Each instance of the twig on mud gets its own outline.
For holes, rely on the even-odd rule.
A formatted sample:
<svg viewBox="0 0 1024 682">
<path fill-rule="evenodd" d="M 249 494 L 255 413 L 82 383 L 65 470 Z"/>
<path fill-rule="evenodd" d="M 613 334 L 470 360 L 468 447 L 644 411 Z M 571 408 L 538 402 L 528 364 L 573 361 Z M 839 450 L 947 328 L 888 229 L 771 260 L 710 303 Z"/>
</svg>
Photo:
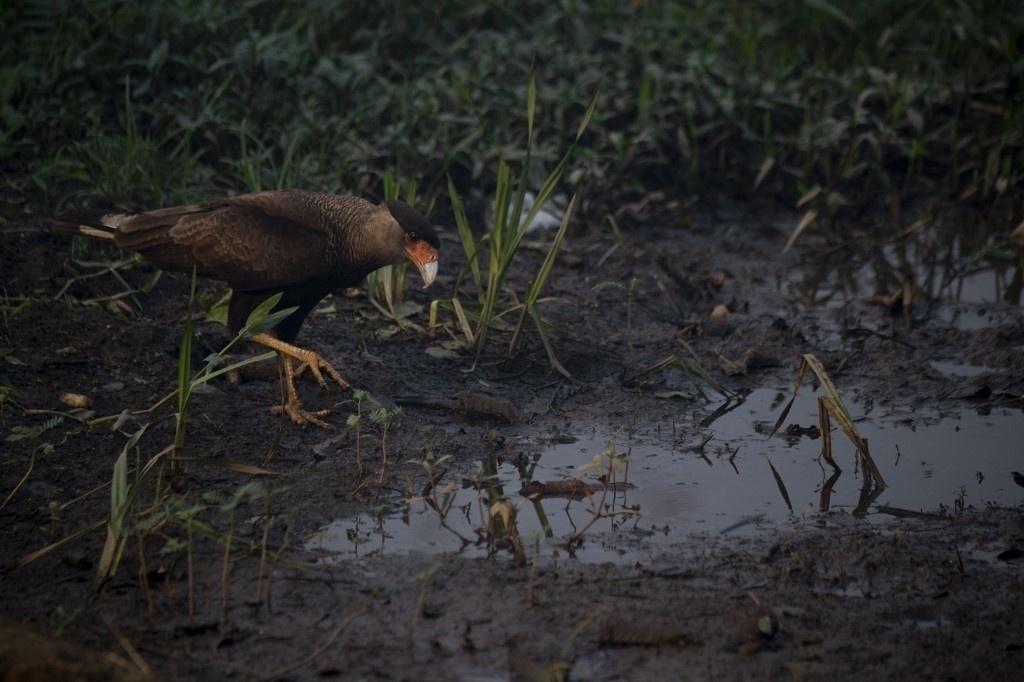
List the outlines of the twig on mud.
<svg viewBox="0 0 1024 682">
<path fill-rule="evenodd" d="M 97 267 L 102 269 L 94 272 L 75 276 L 67 280 L 57 294 L 53 295 L 53 300 L 60 300 L 70 287 L 76 283 L 110 274 L 123 286 L 125 291 L 121 294 L 131 296 L 138 309 L 142 309 L 141 303 L 135 295 L 136 291 L 123 278 L 118 271 L 124 267 L 132 265 L 137 261 L 134 257 L 113 262 L 96 262 L 74 261 L 79 265 L 85 267 Z"/>
<path fill-rule="evenodd" d="M 105 622 L 107 628 L 115 638 L 139 673 L 146 679 L 156 679 L 153 674 L 152 670 L 141 656 L 138 651 L 131 643 L 123 633 L 110 622 Z"/>
<path fill-rule="evenodd" d="M 30 458 L 29 465 L 25 473 L 15 486 L 0 505 L 0 511 L 2 511 L 16 494 L 31 474 L 34 468 L 36 453 L 34 448 Z"/>
<path fill-rule="evenodd" d="M 592 516 L 588 523 L 581 528 L 577 532 L 566 544 L 570 549 L 581 540 L 583 536 L 598 520 L 604 516 L 601 512 L 608 493 L 609 487 L 606 483 L 602 491 L 601 497 L 595 508 Z"/>
<path fill-rule="evenodd" d="M 306 657 L 287 667 L 262 678 L 264 680 L 273 680 L 282 677 L 311 662 L 318 656 L 329 648 L 352 622 L 357 618 L 368 613 L 368 610 L 364 608 L 357 611 L 349 616 L 336 628 L 322 645 L 318 647 Z"/>
</svg>

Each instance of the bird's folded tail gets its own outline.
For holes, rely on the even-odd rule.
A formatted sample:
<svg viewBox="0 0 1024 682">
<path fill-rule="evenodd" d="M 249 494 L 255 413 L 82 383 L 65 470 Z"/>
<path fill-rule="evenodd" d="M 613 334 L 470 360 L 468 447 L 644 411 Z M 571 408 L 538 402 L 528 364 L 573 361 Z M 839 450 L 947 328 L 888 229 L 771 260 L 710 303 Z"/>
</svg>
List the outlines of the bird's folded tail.
<svg viewBox="0 0 1024 682">
<path fill-rule="evenodd" d="M 96 209 L 83 208 L 74 210 L 63 214 L 55 218 L 52 224 L 56 230 L 64 233 L 81 235 L 101 240 L 113 241 L 118 230 L 118 222 L 124 218 L 124 214 L 111 213 Z"/>
</svg>

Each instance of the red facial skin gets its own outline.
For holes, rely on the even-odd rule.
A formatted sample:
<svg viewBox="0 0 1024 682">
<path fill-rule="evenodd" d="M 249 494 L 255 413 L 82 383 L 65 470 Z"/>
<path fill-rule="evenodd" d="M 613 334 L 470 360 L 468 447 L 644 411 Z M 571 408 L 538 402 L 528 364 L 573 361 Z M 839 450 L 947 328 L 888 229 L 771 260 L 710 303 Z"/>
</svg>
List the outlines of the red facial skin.
<svg viewBox="0 0 1024 682">
<path fill-rule="evenodd" d="M 436 249 L 424 240 L 415 238 L 407 242 L 405 249 L 408 259 L 417 266 L 432 262 L 438 260 L 438 253 Z"/>
</svg>

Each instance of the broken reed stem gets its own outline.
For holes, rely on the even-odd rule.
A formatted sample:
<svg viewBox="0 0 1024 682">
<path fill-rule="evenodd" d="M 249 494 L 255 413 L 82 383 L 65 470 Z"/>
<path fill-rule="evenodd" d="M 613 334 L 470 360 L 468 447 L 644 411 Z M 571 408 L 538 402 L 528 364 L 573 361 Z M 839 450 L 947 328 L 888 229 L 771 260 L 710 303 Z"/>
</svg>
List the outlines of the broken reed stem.
<svg viewBox="0 0 1024 682">
<path fill-rule="evenodd" d="M 833 419 L 857 450 L 859 463 L 863 464 L 865 471 L 878 486 L 885 488 L 886 484 L 870 453 L 866 440 L 858 432 L 850 414 L 843 404 L 838 391 L 821 362 L 812 353 L 803 354 L 797 373 L 792 396 L 786 405 L 768 437 L 775 434 L 785 421 L 800 389 L 804 381 L 806 370 L 810 369 L 820 382 L 827 395 L 819 396 L 818 401 L 819 417 L 822 433 L 822 454 L 832 466 L 838 468 L 831 456 L 831 445 L 830 424 Z"/>
<path fill-rule="evenodd" d="M 839 470 L 832 454 L 831 427 L 828 410 L 823 396 L 818 398 L 819 416 L 819 427 L 821 431 L 821 437 L 822 441 L 821 454 L 824 458 L 835 470 Z"/>
<path fill-rule="evenodd" d="M 836 467 L 833 474 L 826 481 L 823 485 L 819 497 L 819 511 L 823 513 L 830 511 L 831 496 L 836 483 L 842 475 L 842 470 Z"/>
<path fill-rule="evenodd" d="M 605 480 L 601 498 L 596 507 L 591 518 L 586 525 L 579 530 L 567 543 L 569 547 L 577 543 L 590 528 L 603 516 L 602 512 L 609 488 L 608 482 L 611 478 L 613 466 L 612 462 L 609 462 L 609 470 Z"/>
<path fill-rule="evenodd" d="M 866 470 L 876 482 L 880 486 L 884 488 L 886 484 L 872 457 L 871 457 L 867 439 L 862 439 L 863 447 L 860 451 L 863 464 Z"/>
</svg>

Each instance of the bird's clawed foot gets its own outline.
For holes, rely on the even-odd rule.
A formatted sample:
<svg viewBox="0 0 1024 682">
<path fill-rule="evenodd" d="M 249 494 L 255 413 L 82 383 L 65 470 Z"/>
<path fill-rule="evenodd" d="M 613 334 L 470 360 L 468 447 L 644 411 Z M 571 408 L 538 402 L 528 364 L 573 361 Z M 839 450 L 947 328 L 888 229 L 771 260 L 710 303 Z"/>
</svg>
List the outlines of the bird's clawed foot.
<svg viewBox="0 0 1024 682">
<path fill-rule="evenodd" d="M 308 368 L 322 388 L 327 388 L 327 383 L 322 373 L 325 372 L 344 390 L 350 389 L 350 385 L 337 371 L 329 362 L 316 352 L 306 349 L 302 349 L 303 352 L 291 355 L 300 363 L 294 372 L 294 376 L 299 376 Z"/>
<path fill-rule="evenodd" d="M 324 376 L 324 372 L 343 389 L 349 389 L 349 383 L 342 378 L 333 365 L 316 352 L 281 341 L 267 334 L 261 333 L 253 336 L 252 340 L 277 351 L 280 357 L 282 374 L 281 381 L 283 395 L 282 404 L 272 408 L 272 414 L 286 414 L 295 424 L 311 424 L 332 431 L 333 427 L 321 418 L 330 412 L 326 410 L 308 411 L 303 408 L 298 396 L 294 381 L 295 377 L 308 369 L 323 389 L 328 387 Z"/>
<path fill-rule="evenodd" d="M 279 415 L 284 414 L 290 417 L 293 422 L 297 424 L 311 424 L 330 431 L 334 431 L 334 427 L 319 418 L 328 415 L 329 410 L 306 411 L 300 402 L 297 398 L 288 400 L 283 405 L 276 405 L 271 408 L 272 414 Z"/>
<path fill-rule="evenodd" d="M 349 384 L 326 359 L 314 351 L 285 342 L 265 333 L 260 333 L 253 336 L 251 340 L 277 351 L 283 363 L 288 364 L 288 359 L 298 360 L 298 366 L 288 371 L 292 372 L 288 380 L 291 382 L 291 376 L 297 376 L 308 368 L 321 387 L 326 388 L 327 383 L 323 375 L 324 371 L 344 390 L 350 388 Z"/>
</svg>

